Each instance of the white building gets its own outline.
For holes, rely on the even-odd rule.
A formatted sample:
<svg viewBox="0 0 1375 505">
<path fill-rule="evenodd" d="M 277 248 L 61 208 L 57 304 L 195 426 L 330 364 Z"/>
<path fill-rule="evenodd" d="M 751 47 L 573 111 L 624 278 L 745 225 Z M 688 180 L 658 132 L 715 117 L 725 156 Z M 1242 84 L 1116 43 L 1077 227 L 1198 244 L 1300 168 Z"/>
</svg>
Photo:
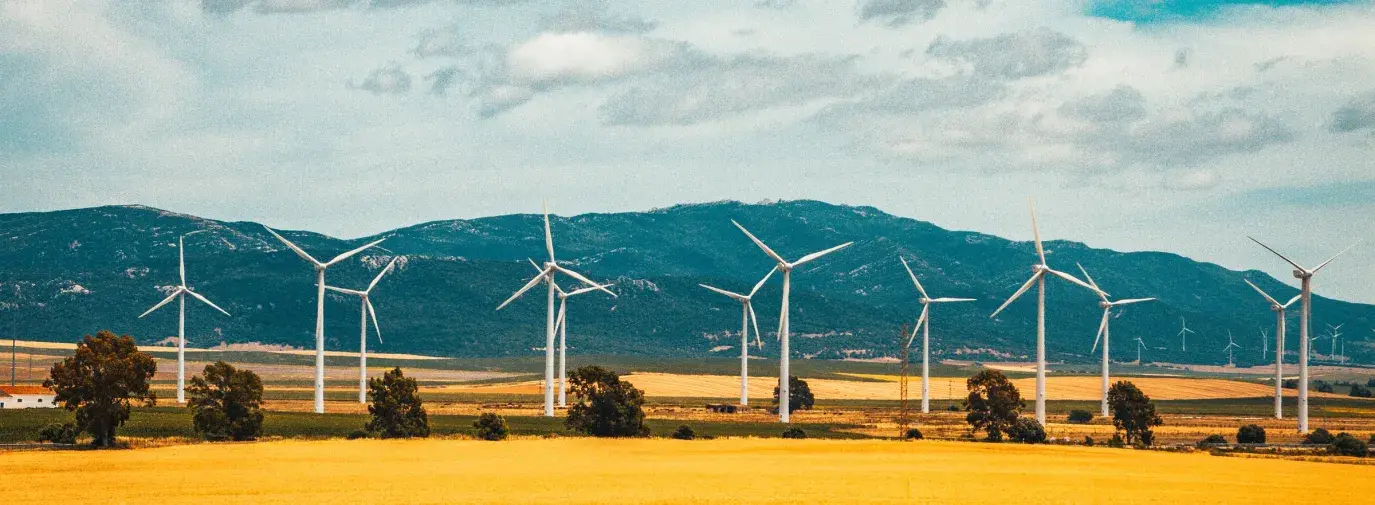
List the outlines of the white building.
<svg viewBox="0 0 1375 505">
<path fill-rule="evenodd" d="M 50 389 L 39 386 L 6 386 L 0 385 L 0 409 L 49 408 L 54 408 L 58 406 L 55 402 L 55 393 Z"/>
</svg>

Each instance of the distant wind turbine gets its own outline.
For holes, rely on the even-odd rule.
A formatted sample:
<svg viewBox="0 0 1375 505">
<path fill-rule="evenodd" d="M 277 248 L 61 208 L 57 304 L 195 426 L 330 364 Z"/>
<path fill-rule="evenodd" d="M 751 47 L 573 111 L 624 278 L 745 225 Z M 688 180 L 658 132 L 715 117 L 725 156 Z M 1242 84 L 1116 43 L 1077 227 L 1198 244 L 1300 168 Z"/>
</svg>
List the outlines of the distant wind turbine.
<svg viewBox="0 0 1375 505">
<path fill-rule="evenodd" d="M 1195 332 L 1187 327 L 1184 317 L 1181 316 L 1181 329 L 1178 335 L 1181 339 L 1181 351 L 1187 352 L 1187 335 Z"/>
<path fill-rule="evenodd" d="M 270 228 L 263 226 L 267 231 L 299 256 L 309 262 L 316 270 L 317 297 L 316 344 L 316 364 L 314 402 L 314 413 L 324 413 L 324 371 L 325 367 L 324 352 L 325 339 L 324 330 L 324 300 L 326 287 L 325 274 L 328 268 L 345 260 L 386 240 L 380 239 L 339 255 L 327 262 L 320 262 L 296 245 L 280 235 Z"/>
<path fill-rule="evenodd" d="M 544 416 L 554 417 L 554 382 L 556 315 L 554 305 L 556 294 L 555 278 L 558 273 L 563 273 L 585 284 L 615 296 L 615 294 L 583 275 L 559 265 L 556 259 L 548 212 L 546 203 L 543 214 L 545 243 L 549 258 L 540 272 L 499 306 L 496 310 L 500 310 L 520 297 L 539 283 L 544 282 L 548 285 L 547 300 L 545 358 L 544 407 Z"/>
<path fill-rule="evenodd" d="M 1109 367 L 1110 322 L 1112 309 L 1116 307 L 1151 301 L 1156 298 L 1129 299 L 1110 301 L 1107 294 L 1103 292 L 1082 265 L 1076 264 L 1083 274 L 1088 282 L 1097 292 L 1100 298 L 1099 306 L 1103 309 L 1103 315 L 1094 344 L 1095 351 L 1100 338 L 1103 343 L 1103 348 L 1101 362 L 1101 416 L 1108 417 L 1108 393 L 1110 388 Z"/>
<path fill-rule="evenodd" d="M 1032 266 L 1033 276 L 989 317 L 994 318 L 1009 305 L 1020 297 L 1036 283 L 1038 290 L 1037 325 L 1037 362 L 1035 411 L 1037 421 L 1043 425 L 1046 421 L 1045 395 L 1045 281 L 1047 273 L 1060 277 L 1072 283 L 1101 294 L 1101 291 L 1069 274 L 1052 269 L 1048 266 L 1043 246 L 1040 237 L 1034 207 L 1029 201 L 1036 249 L 1040 262 Z"/>
<path fill-rule="evenodd" d="M 329 290 L 350 295 L 358 296 L 361 301 L 360 332 L 359 377 L 359 403 L 367 403 L 368 378 L 367 373 L 367 347 L 366 343 L 367 329 L 367 323 L 370 315 L 379 343 L 383 342 L 374 306 L 370 300 L 370 294 L 384 276 L 392 270 L 398 259 L 394 257 L 370 283 L 366 289 L 359 291 L 329 286 L 325 286 Z"/>
<path fill-rule="evenodd" d="M 901 257 L 899 258 L 914 284 L 920 296 L 919 302 L 922 306 L 921 314 L 906 346 L 911 347 L 919 329 L 922 333 L 923 338 L 922 351 L 922 413 L 930 413 L 929 402 L 930 397 L 929 388 L 929 333 L 930 317 L 929 313 L 931 304 L 948 303 L 971 302 L 976 300 L 969 298 L 930 298 L 906 261 Z"/>
<path fill-rule="evenodd" d="M 1138 356 L 1136 361 L 1138 366 L 1143 365 L 1142 356 L 1141 352 L 1146 346 L 1140 337 L 1138 337 L 1134 339 L 1137 344 L 1137 350 Z"/>
<path fill-rule="evenodd" d="M 752 307 L 752 298 L 777 270 L 776 265 L 755 285 L 748 295 L 739 294 L 704 284 L 699 284 L 699 286 L 731 298 L 742 304 L 742 324 L 740 348 L 741 372 L 740 397 L 740 405 L 748 406 L 748 347 L 749 327 L 753 324 L 756 343 L 761 349 L 763 344 L 760 338 L 757 323 L 757 317 Z"/>
<path fill-rule="evenodd" d="M 777 262 L 777 266 L 783 273 L 783 281 L 780 315 L 780 325 L 778 333 L 781 344 L 780 350 L 779 405 L 780 422 L 789 424 L 790 382 L 790 359 L 789 352 L 790 335 L 789 304 L 791 271 L 797 267 L 854 244 L 849 242 L 827 249 L 806 255 L 794 262 L 788 262 L 776 253 L 741 225 L 733 220 L 733 224 L 748 236 L 764 253 Z"/>
<path fill-rule="evenodd" d="M 1302 433 L 1308 433 L 1308 359 L 1310 343 L 1309 337 L 1311 313 L 1312 277 L 1339 256 L 1349 250 L 1361 241 L 1357 241 L 1318 266 L 1310 270 L 1303 267 L 1252 237 L 1247 237 L 1294 267 L 1293 274 L 1301 283 L 1300 352 L 1299 360 L 1300 364 L 1300 375 L 1298 387 L 1298 431 Z"/>
<path fill-rule="evenodd" d="M 568 298 L 598 290 L 604 291 L 613 286 L 613 284 L 596 285 L 577 289 L 571 292 L 566 291 L 555 283 L 554 285 L 559 301 L 559 306 L 556 321 L 556 331 L 559 336 L 557 356 L 559 380 L 558 395 L 558 407 L 566 407 L 566 392 L 567 388 L 566 365 L 566 338 L 567 334 L 566 311 L 566 303 Z M 541 267 L 532 260 L 527 259 L 537 271 L 542 271 Z"/>
<path fill-rule="evenodd" d="M 1332 350 L 1330 354 L 1331 359 L 1335 360 L 1337 355 L 1337 342 L 1342 334 L 1339 330 L 1345 323 L 1334 326 L 1328 324 L 1328 337 L 1332 342 Z"/>
<path fill-rule="evenodd" d="M 166 298 L 139 316 L 140 319 L 169 303 L 175 298 L 179 301 L 178 337 L 178 344 L 177 354 L 178 358 L 177 375 L 177 403 L 186 403 L 185 392 L 185 296 L 189 295 L 228 316 L 228 312 L 213 303 L 205 297 L 195 292 L 187 285 L 184 255 L 184 235 L 178 238 L 179 265 L 180 283 Z"/>
<path fill-rule="evenodd" d="M 1229 339 L 1229 343 L 1224 349 L 1228 354 L 1228 367 L 1235 367 L 1233 353 L 1232 349 L 1241 347 L 1233 341 L 1233 337 L 1231 332 L 1229 330 L 1228 335 Z"/>
<path fill-rule="evenodd" d="M 1270 303 L 1270 309 L 1277 314 L 1276 333 L 1275 386 L 1275 413 L 1276 419 L 1283 419 L 1282 403 L 1283 393 L 1283 360 L 1285 345 L 1287 321 L 1286 316 L 1286 309 L 1301 298 L 1301 294 L 1293 297 L 1287 302 L 1282 304 L 1249 280 L 1242 279 L 1266 300 Z"/>
</svg>

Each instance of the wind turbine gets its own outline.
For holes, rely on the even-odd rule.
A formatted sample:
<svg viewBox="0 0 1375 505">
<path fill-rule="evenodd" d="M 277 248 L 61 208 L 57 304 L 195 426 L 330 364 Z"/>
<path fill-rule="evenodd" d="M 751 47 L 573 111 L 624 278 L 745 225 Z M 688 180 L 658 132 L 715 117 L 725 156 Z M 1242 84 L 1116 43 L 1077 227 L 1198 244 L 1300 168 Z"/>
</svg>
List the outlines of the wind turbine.
<svg viewBox="0 0 1375 505">
<path fill-rule="evenodd" d="M 367 322 L 370 316 L 380 344 L 383 342 L 374 307 L 370 299 L 370 294 L 384 276 L 392 270 L 398 259 L 394 257 L 379 274 L 373 279 L 365 290 L 352 290 L 326 285 L 326 289 L 345 294 L 357 296 L 361 299 L 360 332 L 359 377 L 359 403 L 367 403 L 367 348 L 366 344 L 367 328 Z"/>
<path fill-rule="evenodd" d="M 186 273 L 184 257 L 184 235 L 178 238 L 179 266 L 180 283 L 169 296 L 139 316 L 140 319 L 176 299 L 179 303 L 178 336 L 178 345 L 177 354 L 178 358 L 177 377 L 177 403 L 186 403 L 185 398 L 185 296 L 189 295 L 228 316 L 230 314 L 203 296 L 191 290 L 186 281 Z"/>
<path fill-rule="evenodd" d="M 1283 419 L 1282 410 L 1283 357 L 1284 353 L 1287 323 L 1286 316 L 1286 311 L 1292 304 L 1301 299 L 1301 295 L 1296 295 L 1283 305 L 1249 280 L 1242 279 L 1271 304 L 1269 308 L 1277 314 L 1276 333 L 1275 386 L 1275 413 L 1276 419 Z"/>
<path fill-rule="evenodd" d="M 1115 302 L 1109 300 L 1108 296 L 1098 286 L 1082 265 L 1076 263 L 1088 282 L 1098 294 L 1100 298 L 1099 306 L 1103 309 L 1103 316 L 1094 343 L 1095 351 L 1100 337 L 1103 342 L 1103 348 L 1101 362 L 1101 389 L 1102 393 L 1101 406 L 1101 416 L 1108 417 L 1108 393 L 1110 388 L 1109 367 L 1110 361 L 1109 357 L 1110 323 L 1112 308 L 1155 300 L 1155 298 L 1129 299 L 1119 300 Z"/>
<path fill-rule="evenodd" d="M 922 365 L 922 413 L 929 413 L 929 327 L 930 318 L 929 314 L 930 304 L 972 302 L 977 300 L 968 298 L 930 298 L 904 258 L 900 256 L 900 260 L 913 282 L 920 296 L 919 302 L 922 306 L 921 314 L 910 338 L 906 345 L 910 347 L 916 336 L 919 329 L 923 336 Z"/>
<path fill-rule="evenodd" d="M 780 325 L 778 333 L 781 344 L 780 350 L 779 405 L 780 422 L 789 424 L 790 383 L 790 363 L 789 350 L 790 336 L 789 303 L 791 271 L 797 267 L 854 244 L 849 242 L 827 249 L 806 255 L 794 262 L 786 261 L 736 221 L 732 220 L 733 224 L 748 236 L 764 253 L 777 262 L 777 268 L 783 272 L 783 283 L 780 314 Z"/>
<path fill-rule="evenodd" d="M 566 335 L 567 331 L 566 314 L 566 302 L 568 298 L 598 290 L 605 290 L 614 284 L 597 285 L 577 289 L 568 293 L 555 283 L 554 286 L 560 301 L 556 321 L 556 330 L 559 334 L 558 351 L 558 366 L 559 376 L 558 403 L 559 407 L 566 407 L 566 386 L 567 382 L 566 373 Z M 537 271 L 541 271 L 541 267 L 532 260 L 528 260 Z"/>
<path fill-rule="evenodd" d="M 748 406 L 748 346 L 749 326 L 753 323 L 756 343 L 762 349 L 762 341 L 759 337 L 759 332 L 757 324 L 757 318 L 752 307 L 752 298 L 758 291 L 771 277 L 779 269 L 776 265 L 755 285 L 748 295 L 739 294 L 704 284 L 699 284 L 699 286 L 731 298 L 741 303 L 742 307 L 741 354 L 740 353 L 741 366 L 740 405 Z"/>
<path fill-rule="evenodd" d="M 324 353 L 324 300 L 326 287 L 325 278 L 325 273 L 328 268 L 345 260 L 386 240 L 380 239 L 339 255 L 327 262 L 320 262 L 296 245 L 280 235 L 269 227 L 263 226 L 267 231 L 299 256 L 309 262 L 314 268 L 316 272 L 317 296 L 317 317 L 315 333 L 316 339 L 316 364 L 314 400 L 314 413 L 324 413 L 324 370 L 325 366 Z"/>
<path fill-rule="evenodd" d="M 1331 359 L 1335 360 L 1337 355 L 1337 341 L 1342 334 L 1339 330 L 1344 324 L 1344 323 L 1333 326 L 1328 324 L 1328 337 L 1332 342 L 1332 350 L 1329 356 Z"/>
<path fill-rule="evenodd" d="M 1134 339 L 1137 344 L 1137 351 L 1138 355 L 1136 364 L 1139 366 L 1142 364 L 1142 356 L 1141 351 L 1146 347 L 1144 343 L 1140 337 Z"/>
<path fill-rule="evenodd" d="M 1262 349 L 1262 361 L 1268 358 L 1268 340 L 1269 338 L 1268 333 L 1263 327 L 1261 331 Z"/>
<path fill-rule="evenodd" d="M 1045 277 L 1047 273 L 1060 277 L 1075 284 L 1098 293 L 1103 293 L 1090 285 L 1068 274 L 1050 268 L 1047 263 L 1043 246 L 1040 237 L 1034 207 L 1029 200 L 1036 249 L 1040 262 L 1032 266 L 1033 276 L 989 317 L 994 318 L 1009 305 L 1019 298 L 1035 284 L 1038 288 L 1037 331 L 1037 359 L 1035 411 L 1037 421 L 1044 426 L 1046 413 L 1045 404 L 1046 397 L 1045 392 Z"/>
<path fill-rule="evenodd" d="M 554 417 L 554 391 L 553 387 L 554 377 L 556 318 L 554 303 L 556 295 L 555 277 L 557 273 L 562 273 L 588 285 L 615 296 L 615 294 L 579 273 L 558 265 L 555 255 L 549 217 L 546 204 L 543 210 L 545 243 L 549 258 L 539 273 L 499 306 L 495 309 L 500 310 L 517 299 L 542 281 L 548 284 L 546 325 L 545 366 L 544 399 L 544 416 Z"/>
<path fill-rule="evenodd" d="M 1304 268 L 1266 245 L 1251 237 L 1247 237 L 1254 242 L 1276 255 L 1294 267 L 1293 274 L 1301 283 L 1300 346 L 1300 375 L 1298 387 L 1298 431 L 1302 433 L 1308 432 L 1308 358 L 1310 342 L 1309 336 L 1311 312 L 1312 277 L 1331 262 L 1360 242 L 1359 240 L 1311 270 Z"/>
<path fill-rule="evenodd" d="M 1184 317 L 1181 316 L 1181 330 L 1178 334 L 1181 339 L 1181 352 L 1187 352 L 1187 335 L 1191 333 L 1196 333 L 1192 330 L 1187 328 Z"/>
<path fill-rule="evenodd" d="M 1224 349 L 1228 354 L 1229 361 L 1228 363 L 1228 367 L 1235 367 L 1232 348 L 1241 348 L 1233 341 L 1233 337 L 1230 331 L 1228 332 L 1229 340 L 1229 344 Z"/>
</svg>

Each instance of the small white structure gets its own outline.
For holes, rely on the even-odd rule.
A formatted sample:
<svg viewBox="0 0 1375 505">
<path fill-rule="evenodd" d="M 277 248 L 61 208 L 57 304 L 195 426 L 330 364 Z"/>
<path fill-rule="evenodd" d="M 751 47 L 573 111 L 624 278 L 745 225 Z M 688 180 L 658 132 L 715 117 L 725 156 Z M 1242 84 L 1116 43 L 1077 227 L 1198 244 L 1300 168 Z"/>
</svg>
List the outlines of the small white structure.
<svg viewBox="0 0 1375 505">
<path fill-rule="evenodd" d="M 50 408 L 55 408 L 55 393 L 50 389 L 39 386 L 0 386 L 0 409 Z"/>
</svg>

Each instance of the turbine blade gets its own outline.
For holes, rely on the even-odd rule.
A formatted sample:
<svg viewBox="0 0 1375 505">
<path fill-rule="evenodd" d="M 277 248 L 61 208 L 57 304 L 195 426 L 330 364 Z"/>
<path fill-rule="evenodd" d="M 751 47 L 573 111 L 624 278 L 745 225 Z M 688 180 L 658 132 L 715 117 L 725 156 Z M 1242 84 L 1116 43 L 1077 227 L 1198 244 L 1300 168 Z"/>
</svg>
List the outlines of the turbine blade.
<svg viewBox="0 0 1375 505">
<path fill-rule="evenodd" d="M 911 347 L 911 346 L 926 320 L 929 314 L 929 305 L 924 305 L 922 311 L 910 337 L 907 343 L 907 347 Z"/>
<path fill-rule="evenodd" d="M 752 323 L 757 348 L 762 349 L 763 345 L 757 322 L 757 317 L 751 303 L 746 300 L 746 305 L 748 309 Z"/>
<path fill-rule="evenodd" d="M 812 253 L 804 256 L 794 263 L 789 265 L 793 267 L 799 266 L 817 259 L 834 252 L 845 248 L 853 244 L 853 242 L 849 242 L 821 251 Z"/>
<path fill-rule="evenodd" d="M 766 276 L 756 283 L 756 284 L 750 292 L 749 297 L 752 298 L 758 291 L 771 277 L 778 269 L 778 267 L 776 264 L 766 275 Z"/>
<path fill-rule="evenodd" d="M 181 286 L 186 286 L 186 273 L 184 257 L 184 237 L 178 237 L 179 259 L 179 270 Z"/>
<path fill-rule="evenodd" d="M 232 316 L 226 311 L 215 304 L 205 297 L 193 291 L 188 289 L 183 291 L 184 292 L 215 309 L 219 311 L 227 316 Z"/>
<path fill-rule="evenodd" d="M 322 264 L 296 245 L 285 238 L 270 228 L 264 225 L 264 228 L 272 235 L 301 257 L 314 265 L 320 266 Z"/>
<path fill-rule="evenodd" d="M 332 286 L 327 285 L 326 288 L 327 290 L 345 294 L 357 296 L 361 296 L 365 294 L 364 292 L 360 291 L 343 288 Z"/>
<path fill-rule="evenodd" d="M 1081 270 L 1087 281 L 1097 293 L 1102 301 L 1107 302 L 1109 301 L 1105 293 L 1100 288 L 1082 265 L 1076 262 L 1076 266 Z"/>
<path fill-rule="evenodd" d="M 1120 306 L 1152 301 L 1156 300 L 1156 298 L 1143 298 L 1141 299 L 1128 299 L 1116 301 L 1111 303 L 1112 306 Z"/>
<path fill-rule="evenodd" d="M 550 261 L 552 263 L 556 262 L 551 229 L 547 205 L 547 201 L 542 203 L 543 207 L 544 230 L 546 246 Z"/>
<path fill-rule="evenodd" d="M 731 222 L 751 239 L 758 247 L 762 249 L 764 253 L 780 264 L 785 264 L 789 263 L 776 253 L 736 221 L 732 220 Z"/>
<path fill-rule="evenodd" d="M 565 329 L 566 321 L 566 299 L 560 301 L 559 308 L 556 318 L 556 322 L 554 330 L 556 334 L 562 329 Z"/>
<path fill-rule="evenodd" d="M 610 284 L 599 285 L 590 287 L 586 287 L 575 290 L 566 294 L 564 298 L 586 293 L 597 290 L 602 289 L 608 288 L 614 286 L 614 284 Z"/>
<path fill-rule="evenodd" d="M 1073 283 L 1102 295 L 1106 295 L 1106 293 L 1076 278 L 1069 274 L 1052 269 L 1046 269 L 1050 272 L 1055 275 Z"/>
<path fill-rule="evenodd" d="M 1294 303 L 1298 301 L 1302 298 L 1302 294 L 1298 294 L 1291 299 L 1283 305 L 1282 304 L 1281 308 L 1286 308 L 1286 309 Z"/>
<path fill-rule="evenodd" d="M 929 300 L 930 303 L 949 303 L 966 302 L 970 302 L 977 301 L 976 299 L 968 298 L 950 298 L 938 298 Z"/>
<path fill-rule="evenodd" d="M 1286 262 L 1290 264 L 1295 268 L 1302 271 L 1307 271 L 1303 267 L 1294 262 L 1269 246 L 1259 241 L 1252 237 L 1248 236 L 1248 238 L 1259 245 L 1268 250 Z"/>
<path fill-rule="evenodd" d="M 702 287 L 712 291 L 732 298 L 738 301 L 747 301 L 750 299 L 745 296 L 708 285 L 702 284 L 698 284 Z"/>
<path fill-rule="evenodd" d="M 1044 271 L 1038 271 L 1023 285 L 1001 306 L 989 317 L 993 318 L 1032 287 L 1033 284 L 1043 275 Z"/>
<path fill-rule="evenodd" d="M 1363 239 L 1358 239 L 1358 240 L 1329 259 L 1321 264 L 1313 270 L 1314 275 L 1338 257 L 1345 253 L 1357 245 L 1362 242 Z"/>
<path fill-rule="evenodd" d="M 547 269 L 542 271 L 534 277 L 525 285 L 499 306 L 496 310 L 500 310 L 518 298 L 538 284 L 551 272 Z"/>
<path fill-rule="evenodd" d="M 607 289 L 603 286 L 578 273 L 563 267 L 556 264 L 552 264 L 551 267 L 562 273 L 574 278 L 583 283 L 609 294 L 614 298 L 618 296 L 614 293 Z M 553 280 L 551 276 L 551 281 Z"/>
<path fill-rule="evenodd" d="M 393 269 L 399 258 L 394 256 L 392 259 L 372 281 L 366 290 L 367 292 L 371 292 L 374 287 L 378 284 L 383 277 Z"/>
<path fill-rule="evenodd" d="M 386 239 L 380 239 L 355 249 L 339 255 L 324 265 L 327 267 L 341 262 L 352 256 L 383 242 Z"/>
<path fill-rule="evenodd" d="M 900 255 L 900 260 L 920 294 L 922 298 L 930 298 L 906 261 Z"/>
<path fill-rule="evenodd" d="M 1245 283 L 1251 287 L 1258 293 L 1271 303 L 1277 306 L 1281 304 L 1277 301 L 1248 279 L 1243 279 Z"/>
<path fill-rule="evenodd" d="M 1042 265 L 1046 265 L 1047 264 L 1044 250 L 1039 232 L 1039 228 L 1034 208 L 1034 203 L 1031 198 L 1028 198 L 1028 202 L 1032 221 L 1035 244 L 1036 249 Z"/>
<path fill-rule="evenodd" d="M 379 343 L 384 343 L 377 319 L 375 308 L 369 298 L 365 298 L 367 310 L 373 324 Z"/>
<path fill-rule="evenodd" d="M 178 287 L 166 298 L 137 317 L 142 318 L 174 300 L 181 293 L 186 290 L 182 287 Z"/>
<path fill-rule="evenodd" d="M 1106 328 L 1109 323 L 1110 312 L 1110 308 L 1105 308 L 1097 334 L 1091 352 L 1096 351 L 1096 348 L 1103 335 Z"/>
</svg>

